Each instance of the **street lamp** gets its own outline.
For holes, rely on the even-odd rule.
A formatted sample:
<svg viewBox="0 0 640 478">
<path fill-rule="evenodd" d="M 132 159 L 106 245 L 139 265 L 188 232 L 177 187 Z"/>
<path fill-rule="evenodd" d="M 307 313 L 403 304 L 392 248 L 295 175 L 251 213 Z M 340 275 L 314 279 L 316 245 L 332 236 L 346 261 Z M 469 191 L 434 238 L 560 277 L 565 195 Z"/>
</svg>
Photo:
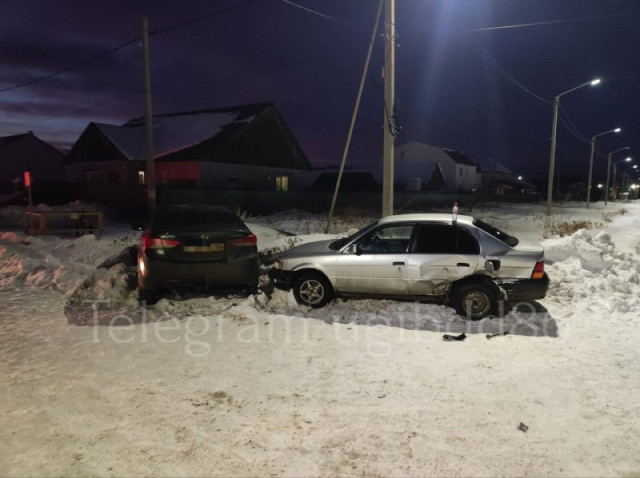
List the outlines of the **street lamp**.
<svg viewBox="0 0 640 478">
<path fill-rule="evenodd" d="M 622 175 L 621 188 L 626 191 L 628 189 L 628 185 L 630 178 L 631 180 L 630 172 L 626 172 L 630 169 L 632 170 L 631 172 L 638 169 L 638 164 L 633 164 L 635 165 L 630 165 L 622 169 Z M 614 167 L 615 169 L 615 164 Z M 615 183 L 614 186 L 615 188 Z"/>
<path fill-rule="evenodd" d="M 632 161 L 632 157 L 628 157 L 621 160 L 613 162 L 613 173 L 614 171 L 613 178 L 613 188 L 615 191 L 617 184 L 617 178 L 616 180 L 617 172 L 617 167 L 616 165 L 621 162 L 628 162 Z"/>
<path fill-rule="evenodd" d="M 616 153 L 621 151 L 630 149 L 630 147 L 624 147 L 613 151 L 608 154 L 607 173 L 606 187 L 605 192 L 605 205 L 607 205 L 608 198 L 609 194 L 609 187 L 610 183 L 609 181 L 610 177 L 611 163 L 612 155 Z M 625 159 L 625 161 L 630 161 L 631 159 L 630 157 Z M 614 173 L 615 175 L 615 170 Z M 614 181 L 615 183 L 615 178 Z"/>
<path fill-rule="evenodd" d="M 555 162 L 556 140 L 556 136 L 558 113 L 560 97 L 566 94 L 588 85 L 594 86 L 602 82 L 598 77 L 588 82 L 586 82 L 559 94 L 554 97 L 553 106 L 553 117 L 552 130 L 551 147 L 549 169 L 546 215 L 551 216 L 551 210 L 553 191 L 553 185 Z"/>
<path fill-rule="evenodd" d="M 616 128 L 594 135 L 591 139 L 591 145 L 588 176 L 587 194 L 586 205 L 587 209 L 591 208 L 590 207 L 590 201 L 592 180 L 593 166 L 594 155 L 595 147 L 595 141 L 597 137 L 602 136 L 609 133 L 617 133 L 621 132 L 621 128 Z"/>
</svg>

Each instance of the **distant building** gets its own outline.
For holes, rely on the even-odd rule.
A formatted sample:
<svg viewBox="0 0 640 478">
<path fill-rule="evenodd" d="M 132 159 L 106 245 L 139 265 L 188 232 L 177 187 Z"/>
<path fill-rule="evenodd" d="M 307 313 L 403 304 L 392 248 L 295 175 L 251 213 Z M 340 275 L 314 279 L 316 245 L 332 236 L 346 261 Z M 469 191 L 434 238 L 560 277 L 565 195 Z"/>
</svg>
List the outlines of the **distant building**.
<svg viewBox="0 0 640 478">
<path fill-rule="evenodd" d="M 23 177 L 26 170 L 30 171 L 34 185 L 54 183 L 64 181 L 64 173 L 63 164 L 64 154 L 49 144 L 36 137 L 32 131 L 28 133 L 10 136 L 0 137 L 0 192 L 5 193 L 14 191 L 23 187 Z"/>
<path fill-rule="evenodd" d="M 518 177 L 504 165 L 495 159 L 488 159 L 480 162 L 480 166 L 482 173 L 482 184 L 481 189 L 483 193 L 498 196 L 515 196 L 530 195 L 535 193 L 536 186 Z"/>
<path fill-rule="evenodd" d="M 160 185 L 186 185 L 218 190 L 277 191 L 306 188 L 311 165 L 286 123 L 272 103 L 265 103 L 160 115 L 153 116 L 153 129 L 156 183 Z M 112 187 L 119 186 L 118 191 L 127 190 L 136 197 L 143 197 L 146 180 L 145 141 L 145 118 L 136 118 L 120 126 L 90 123 L 67 155 L 67 177 L 70 182 L 83 184 L 87 195 L 102 191 L 94 200 L 115 200 Z M 131 196 L 127 201 L 136 200 Z"/>
<path fill-rule="evenodd" d="M 470 192 L 475 190 L 479 187 L 481 180 L 480 170 L 477 164 L 465 155 L 457 151 L 418 142 L 409 142 L 395 148 L 395 170 L 394 181 L 397 186 L 411 191 L 430 190 L 452 192 Z"/>
</svg>

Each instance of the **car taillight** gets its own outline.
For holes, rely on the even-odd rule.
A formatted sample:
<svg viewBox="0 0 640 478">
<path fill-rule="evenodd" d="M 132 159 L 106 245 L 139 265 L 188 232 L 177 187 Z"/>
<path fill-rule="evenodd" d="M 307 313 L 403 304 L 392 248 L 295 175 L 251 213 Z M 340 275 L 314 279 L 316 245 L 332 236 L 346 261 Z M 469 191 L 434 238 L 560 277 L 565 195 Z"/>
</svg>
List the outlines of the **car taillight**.
<svg viewBox="0 0 640 478">
<path fill-rule="evenodd" d="M 250 246 L 256 246 L 257 244 L 257 238 L 255 235 L 251 234 L 249 235 L 232 239 L 229 241 L 232 245 L 241 247 L 245 246 L 249 247 Z"/>
<path fill-rule="evenodd" d="M 163 249 L 177 247 L 180 243 L 180 241 L 176 240 L 154 237 L 145 233 L 142 238 L 142 244 L 143 250 L 150 249 Z"/>
<path fill-rule="evenodd" d="M 542 279 L 544 276 L 544 261 L 537 261 L 532 273 L 531 278 L 532 279 Z"/>
</svg>

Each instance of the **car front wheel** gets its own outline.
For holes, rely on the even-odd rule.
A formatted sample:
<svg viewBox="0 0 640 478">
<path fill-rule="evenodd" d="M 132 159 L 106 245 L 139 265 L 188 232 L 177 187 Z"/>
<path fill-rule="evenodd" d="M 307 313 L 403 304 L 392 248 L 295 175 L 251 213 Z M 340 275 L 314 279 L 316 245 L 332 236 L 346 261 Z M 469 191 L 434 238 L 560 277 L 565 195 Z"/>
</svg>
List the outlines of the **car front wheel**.
<svg viewBox="0 0 640 478">
<path fill-rule="evenodd" d="M 318 273 L 312 272 L 308 272 L 302 274 L 296 281 L 293 288 L 294 297 L 299 304 L 315 308 L 321 308 L 332 300 L 333 294 L 331 285 L 324 275 Z"/>
<path fill-rule="evenodd" d="M 465 317 L 477 320 L 485 317 L 494 313 L 497 305 L 494 291 L 486 285 L 481 283 L 469 283 L 461 286 L 455 291 L 453 299 L 453 305 L 457 313 Z"/>
</svg>

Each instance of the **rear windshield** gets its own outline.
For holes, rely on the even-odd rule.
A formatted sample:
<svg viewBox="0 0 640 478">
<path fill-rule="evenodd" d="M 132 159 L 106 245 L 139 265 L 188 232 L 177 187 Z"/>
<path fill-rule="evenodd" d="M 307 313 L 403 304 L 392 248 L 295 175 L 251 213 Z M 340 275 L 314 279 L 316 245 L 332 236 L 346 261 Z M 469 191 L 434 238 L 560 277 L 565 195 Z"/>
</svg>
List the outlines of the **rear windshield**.
<svg viewBox="0 0 640 478">
<path fill-rule="evenodd" d="M 236 215 L 230 211 L 224 209 L 212 207 L 195 207 L 173 206 L 175 207 L 161 208 L 156 211 L 152 224 L 153 230 L 180 231 L 218 230 L 225 229 L 245 229 L 246 227 L 242 220 Z"/>
<path fill-rule="evenodd" d="M 502 231 L 497 228 L 482 221 L 477 219 L 475 219 L 473 223 L 475 226 L 489 234 L 502 242 L 507 245 L 511 247 L 515 247 L 518 243 L 518 239 Z"/>
</svg>

